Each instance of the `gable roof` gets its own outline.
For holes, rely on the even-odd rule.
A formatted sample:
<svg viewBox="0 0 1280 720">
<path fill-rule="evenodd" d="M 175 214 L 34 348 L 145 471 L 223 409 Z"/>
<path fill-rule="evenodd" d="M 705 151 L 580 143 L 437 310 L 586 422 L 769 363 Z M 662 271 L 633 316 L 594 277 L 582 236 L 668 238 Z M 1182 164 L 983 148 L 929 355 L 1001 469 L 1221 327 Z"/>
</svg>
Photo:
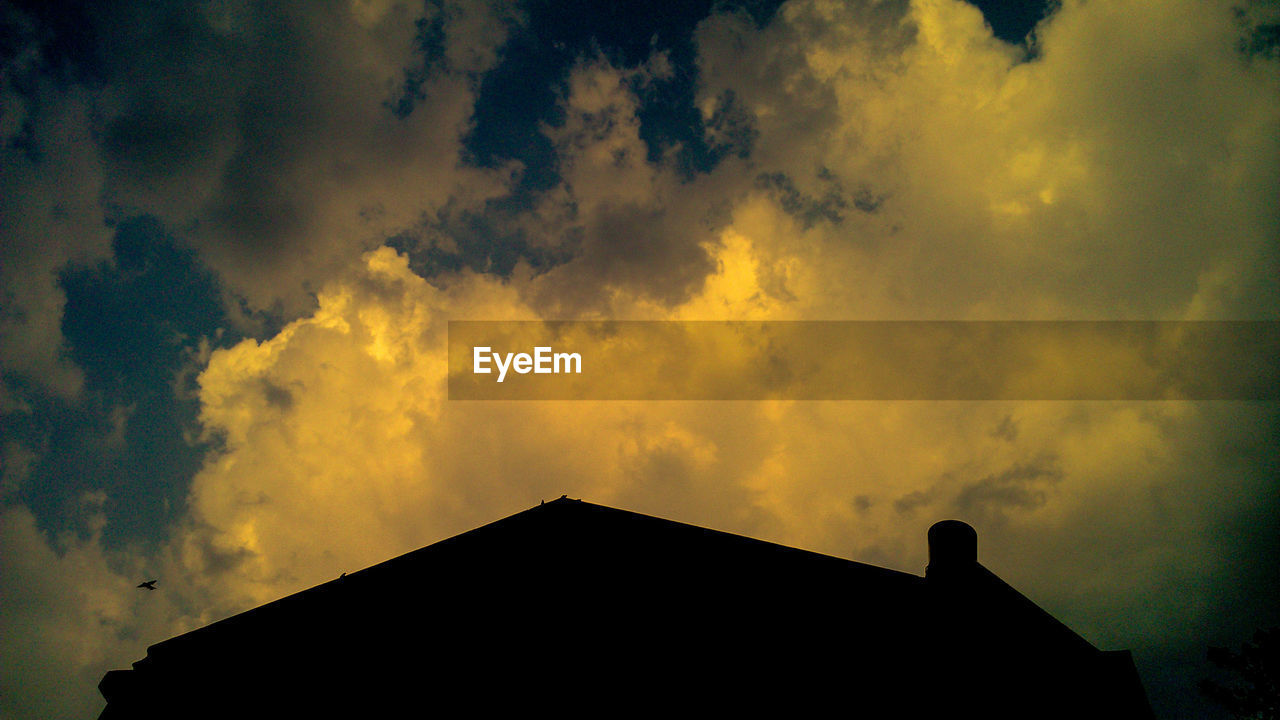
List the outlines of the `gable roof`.
<svg viewBox="0 0 1280 720">
<path fill-rule="evenodd" d="M 1068 686 L 1094 686 L 1060 707 L 1089 711 L 1091 717 L 1143 717 L 1141 708 L 1117 709 L 1125 670 L 972 559 L 939 551 L 927 578 L 564 497 L 151 646 L 132 671 L 109 672 L 100 686 L 109 703 L 103 718 L 136 717 L 148 698 L 172 704 L 192 695 L 207 696 L 209 686 L 251 688 L 301 703 L 309 687 L 346 687 L 345 699 L 379 697 L 387 712 L 405 711 L 419 696 L 373 689 L 425 683 L 442 703 L 490 696 L 496 686 L 531 692 L 568 677 L 589 691 L 570 706 L 585 714 L 623 696 L 665 705 L 681 695 L 720 709 L 798 708 L 856 696 L 863 707 L 885 709 L 900 717 L 925 716 L 952 705 L 979 704 L 989 717 L 1014 716 Z M 334 708 L 331 700 L 310 707 L 312 716 Z M 920 685 L 933 686 L 935 695 L 920 696 Z"/>
</svg>

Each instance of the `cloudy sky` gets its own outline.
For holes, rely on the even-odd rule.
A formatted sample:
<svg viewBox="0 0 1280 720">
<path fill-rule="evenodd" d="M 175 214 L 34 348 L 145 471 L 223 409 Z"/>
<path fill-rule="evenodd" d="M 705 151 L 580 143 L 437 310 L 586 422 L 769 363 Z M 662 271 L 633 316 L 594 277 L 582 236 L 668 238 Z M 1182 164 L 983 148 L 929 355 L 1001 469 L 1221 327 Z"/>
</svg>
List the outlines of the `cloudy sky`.
<svg viewBox="0 0 1280 720">
<path fill-rule="evenodd" d="M 89 718 L 102 708 L 96 681 L 169 636 L 564 495 L 912 572 L 924 571 L 926 527 L 951 516 L 978 528 L 982 562 L 1100 648 L 1132 648 L 1154 706 L 1164 719 L 1209 713 L 1194 690 L 1208 645 L 1239 645 L 1257 628 L 1280 623 L 1280 404 L 1273 402 L 459 402 L 446 394 L 447 322 L 466 319 L 899 320 L 1280 320 L 1280 4 L 1250 0 L 1074 1 L 1010 4 L 933 0 L 648 3 L 341 0 L 301 3 L 108 1 L 93 4 L 0 1 L 0 717 Z M 156 593 L 133 587 L 157 577 Z"/>
</svg>

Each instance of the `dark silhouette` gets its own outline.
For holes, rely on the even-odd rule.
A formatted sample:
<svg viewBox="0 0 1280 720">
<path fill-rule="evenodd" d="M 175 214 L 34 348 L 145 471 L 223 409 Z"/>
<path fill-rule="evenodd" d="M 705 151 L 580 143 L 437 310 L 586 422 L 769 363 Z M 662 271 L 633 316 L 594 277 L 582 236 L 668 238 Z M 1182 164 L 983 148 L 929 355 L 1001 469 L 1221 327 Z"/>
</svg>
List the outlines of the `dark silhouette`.
<svg viewBox="0 0 1280 720">
<path fill-rule="evenodd" d="M 1150 719 L 1145 695 L 1128 651 L 1101 652 L 977 563 L 974 529 L 953 520 L 930 530 L 930 564 L 922 577 L 562 497 L 474 530 L 153 645 L 133 669 L 109 671 L 98 686 L 108 702 L 101 719 L 177 717 L 474 717 L 527 715 L 540 704 L 565 717 L 664 716 L 736 716 L 906 718 Z"/>
<path fill-rule="evenodd" d="M 150 580 L 141 583 L 135 587 L 140 588 L 144 588 L 152 591 L 156 590 L 155 584 L 158 580 Z"/>
<path fill-rule="evenodd" d="M 1251 642 L 1244 643 L 1239 653 L 1223 647 L 1210 647 L 1206 657 L 1211 663 L 1232 675 L 1232 679 L 1225 683 L 1210 679 L 1201 680 L 1199 687 L 1204 695 L 1229 711 L 1237 718 L 1253 720 L 1280 720 L 1280 628 L 1256 630 Z"/>
</svg>

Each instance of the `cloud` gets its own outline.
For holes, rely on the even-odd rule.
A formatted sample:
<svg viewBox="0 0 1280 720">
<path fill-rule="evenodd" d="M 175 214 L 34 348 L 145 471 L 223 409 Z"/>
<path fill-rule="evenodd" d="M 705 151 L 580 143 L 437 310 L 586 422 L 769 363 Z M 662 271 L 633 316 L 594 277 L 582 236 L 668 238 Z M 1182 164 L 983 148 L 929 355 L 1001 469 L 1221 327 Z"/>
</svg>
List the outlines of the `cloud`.
<svg viewBox="0 0 1280 720">
<path fill-rule="evenodd" d="M 958 510 L 975 517 L 989 516 L 1002 517 L 1002 509 L 1031 509 L 1042 506 L 1048 501 L 1046 485 L 1051 485 L 1061 480 L 1061 472 L 1057 469 L 1053 457 L 1039 459 L 1033 464 L 1017 464 L 998 473 L 988 475 L 975 482 L 963 485 L 953 501 Z"/>
<path fill-rule="evenodd" d="M 714 269 L 710 247 L 715 244 L 714 225 L 704 217 L 709 203 L 719 193 L 712 187 L 709 194 L 685 185 L 673 155 L 653 164 L 648 159 L 648 149 L 640 134 L 639 99 L 631 87 L 645 80 L 648 70 L 621 70 L 600 59 L 579 64 L 570 73 L 562 104 L 564 115 L 561 124 L 542 128 L 556 149 L 562 184 L 542 200 L 524 227 L 534 244 L 566 249 L 571 260 L 550 270 L 548 279 L 531 288 L 531 301 L 548 316 L 617 314 L 637 300 L 666 309 L 682 303 L 697 293 L 702 282 Z"/>
<path fill-rule="evenodd" d="M 1128 646 L 1142 638 L 1099 620 L 1145 613 L 1152 586 L 1168 590 L 1229 575 L 1221 554 L 1231 546 L 1213 528 L 1253 516 L 1252 502 L 1269 481 L 1268 471 L 1238 457 L 1261 454 L 1277 419 L 1259 408 L 1173 403 L 520 403 L 448 401 L 444 389 L 446 320 L 461 317 L 532 317 L 534 313 L 511 284 L 472 274 L 441 290 L 410 272 L 407 259 L 386 248 L 366 256 L 366 266 L 320 294 L 320 309 L 262 344 L 251 340 L 213 354 L 200 382 L 205 428 L 224 437 L 223 451 L 209 459 L 193 487 L 185 559 L 197 582 L 216 585 L 225 611 L 253 604 L 389 557 L 563 493 L 911 571 L 924 567 L 924 530 L 939 517 L 958 516 L 978 526 L 987 564 L 1088 633 Z M 1203 621 L 1224 598 L 1207 589 L 1195 616 L 1166 603 L 1164 622 Z M 1177 547 L 1196 547 L 1205 565 L 1189 568 Z M 1231 465 L 1239 462 L 1247 477 L 1232 479 Z M 1097 594 L 1080 597 L 1082 577 Z M 1016 425 L 1016 437 L 990 429 Z M 1070 535 L 1075 547 L 1054 551 Z"/>
<path fill-rule="evenodd" d="M 6 5 L 5 16 L 18 49 L 4 66 L 3 174 L 0 216 L 9 238 L 1 251 L 5 309 L 0 317 L 0 352 L 6 370 L 68 397 L 79 392 L 84 378 L 66 356 L 59 328 L 65 299 L 56 279 L 67 263 L 90 263 L 109 257 L 110 223 L 143 214 L 154 216 L 218 274 L 230 315 L 251 333 L 263 331 L 263 313 L 290 318 L 310 309 L 315 290 L 363 253 L 447 204 L 464 208 L 505 191 L 512 168 L 484 170 L 462 165 L 459 139 L 468 130 L 477 76 L 494 62 L 509 17 L 491 6 L 431 4 L 419 24 L 410 3 L 325 2 L 290 8 L 217 1 L 198 10 L 146 3 L 124 3 L 102 12 L 79 12 L 80 67 L 57 68 L 59 41 L 50 28 Z M 74 71 L 94 79 L 77 85 L 56 78 Z M 415 100 L 394 113 L 391 106 L 409 89 Z M 442 28 L 444 46 L 433 47 L 427 28 Z M 438 62 L 422 68 L 431 52 Z"/>
<path fill-rule="evenodd" d="M 141 617 L 95 541 L 71 541 L 60 556 L 23 508 L 7 507 L 3 553 L 29 610 L 4 643 L 30 642 L 42 679 L 91 672 L 118 649 L 121 634 L 150 642 L 565 494 L 918 573 L 926 565 L 925 530 L 936 519 L 961 516 L 978 526 L 983 563 L 1101 646 L 1140 648 L 1156 677 L 1171 678 L 1174 650 L 1275 614 L 1264 582 L 1275 573 L 1275 408 L 1247 403 L 466 403 L 447 400 L 445 344 L 448 320 L 595 317 L 638 319 L 1131 319 L 1276 318 L 1280 213 L 1274 204 L 1280 72 L 1273 58 L 1239 52 L 1240 29 L 1226 3 L 1065 3 L 1037 28 L 1036 58 L 993 37 L 975 8 L 949 0 L 871 3 L 789 2 L 764 26 L 738 14 L 714 14 L 697 27 L 698 109 L 719 164 L 690 177 L 674 150 L 652 157 L 643 138 L 646 75 L 673 72 L 656 61 L 630 69 L 593 55 L 572 66 L 559 98 L 562 120 L 540 128 L 555 152 L 560 182 L 517 202 L 506 196 L 520 168 L 475 169 L 460 160 L 480 76 L 497 61 L 508 13 L 433 4 L 421 26 L 395 3 L 320 4 L 280 11 L 213 3 L 203 15 L 116 17 L 101 108 L 102 145 L 68 141 L 41 162 L 13 165 L 46 191 L 7 198 L 28 239 L 5 252 L 5 288 L 26 311 L 6 319 L 6 363 L 74 391 L 74 370 L 59 359 L 61 296 L 51 274 L 70 259 L 103 255 L 97 198 L 157 216 L 218 272 L 234 308 L 279 311 L 279 329 L 198 353 L 200 421 L 212 448 L 192 482 L 185 513 L 162 543 L 119 562 L 158 569 L 178 587 L 164 612 Z M 82 103 L 44 106 L 48 137 L 78 138 L 89 121 Z M 447 265 L 441 258 L 508 241 L 523 243 L 501 266 Z M 438 254 L 431 265 L 385 246 L 388 237 L 415 233 Z M 5 484 L 22 483 L 33 459 L 6 444 Z M 79 170 L 54 193 L 58 157 Z M 40 237 L 54 244 L 53 260 L 35 261 Z M 45 199 L 68 195 L 64 217 Z"/>
<path fill-rule="evenodd" d="M 0 614 L 0 640 L 6 650 L 0 657 L 0 714 L 7 718 L 84 718 L 100 711 L 103 702 L 96 690 L 98 680 L 109 669 L 128 666 L 146 646 L 142 640 L 175 627 L 169 623 L 172 612 L 161 592 L 144 596 L 134 588 L 139 574 L 136 560 L 105 555 L 98 541 L 104 519 L 100 510 L 104 495 L 87 493 L 80 501 L 88 537 L 65 536 L 49 540 L 38 530 L 32 513 L 18 505 L 0 509 L 0 593 L 5 611 Z"/>
<path fill-rule="evenodd" d="M 938 517 L 960 516 L 978 525 L 986 564 L 1103 646 L 1137 646 L 1154 659 L 1244 606 L 1252 619 L 1265 615 L 1258 584 L 1268 571 L 1236 567 L 1229 558 L 1260 554 L 1263 544 L 1219 529 L 1267 522 L 1261 499 L 1276 477 L 1261 440 L 1277 426 L 1265 407 L 1180 404 L 800 404 L 453 404 L 422 379 L 440 377 L 439 322 L 446 317 L 506 318 L 574 314 L 659 318 L 1139 318 L 1274 317 L 1276 210 L 1258 194 L 1274 185 L 1275 66 L 1245 62 L 1234 48 L 1238 32 L 1226 7 L 1066 4 L 1039 31 L 1038 60 L 990 37 L 976 11 L 956 2 L 840 7 L 790 3 L 763 29 L 735 16 L 713 16 L 698 31 L 703 113 L 716 141 L 751 145 L 746 157 L 731 153 L 709 174 L 685 181 L 663 160 L 644 156 L 626 70 L 589 59 L 568 78 L 563 125 L 545 128 L 560 157 L 564 183 L 518 222 L 532 245 L 570 249 L 570 258 L 547 273 L 515 272 L 506 284 L 465 278 L 435 288 L 404 277 L 341 285 L 320 313 L 267 343 L 210 360 L 207 423 L 239 439 L 205 469 L 192 496 L 205 525 L 256 554 L 250 578 L 260 599 L 565 493 L 908 570 L 924 567 L 924 529 Z M 233 367 L 257 368 L 295 398 L 287 415 L 260 398 L 262 384 L 240 385 Z M 306 542 L 317 526 L 335 528 L 334 561 Z M 412 374 L 377 364 L 380 348 L 401 348 Z M 385 318 L 401 340 L 376 341 L 369 318 Z M 235 489 L 265 488 L 268 504 L 236 503 Z M 320 445 L 324 427 L 356 428 L 349 441 Z M 320 366 L 336 377 L 373 379 L 362 392 L 319 374 Z M 399 267 L 385 252 L 367 259 L 369 269 Z"/>
<path fill-rule="evenodd" d="M 671 507 L 725 508 L 744 531 L 757 521 L 748 502 L 725 503 L 748 456 L 718 449 L 720 413 L 707 416 L 690 403 L 678 419 L 643 404 L 458 403 L 447 401 L 445 385 L 447 320 L 462 317 L 536 317 L 514 287 L 494 278 L 468 274 L 442 289 L 411 273 L 406 257 L 386 248 L 366 255 L 365 265 L 320 293 L 317 313 L 290 324 L 278 336 L 261 343 L 251 340 L 214 352 L 199 379 L 203 426 L 221 440 L 222 451 L 211 457 L 193 483 L 184 561 L 201 582 L 228 587 L 227 607 L 239 607 L 375 562 L 565 493 L 659 511 Z M 753 418 L 743 429 L 757 436 L 765 427 Z M 226 565 L 209 555 L 237 554 L 238 562 Z M 327 527 L 325 542 L 315 543 L 314 527 Z M 740 501 L 751 494 L 739 487 Z"/>
<path fill-rule="evenodd" d="M 974 7 L 942 1 L 906 5 L 788 3 L 773 24 L 759 30 L 738 16 L 714 16 L 700 26 L 704 118 L 727 92 L 747 111 L 758 135 L 750 159 L 737 162 L 739 169 L 786 191 L 777 203 L 812 226 L 804 232 L 768 232 L 774 256 L 799 257 L 804 268 L 829 267 L 849 280 L 822 284 L 860 290 L 801 294 L 816 305 L 820 296 L 831 300 L 826 312 L 961 318 L 1160 318 L 1259 317 L 1275 308 L 1277 212 L 1257 194 L 1277 184 L 1275 155 L 1276 77 L 1274 63 L 1247 63 L 1235 49 L 1240 31 L 1226 5 L 1065 3 L 1039 30 L 1039 59 L 1024 63 L 1019 50 L 992 38 Z M 870 217 L 845 212 L 843 222 L 789 204 L 787 198 L 844 198 L 844 206 L 855 207 L 859 189 L 880 200 Z M 1130 30 L 1138 26 L 1169 29 L 1158 34 Z M 746 215 L 734 228 L 751 237 Z M 768 222 L 756 212 L 749 222 Z"/>
<path fill-rule="evenodd" d="M 107 35 L 112 84 L 106 92 L 103 134 L 108 174 L 107 201 L 156 215 L 187 237 L 235 295 L 246 299 L 251 310 L 274 309 L 292 318 L 310 306 L 310 294 L 362 253 L 452 201 L 465 206 L 504 191 L 507 173 L 464 167 L 459 159 L 460 137 L 467 129 L 474 97 L 474 78 L 491 64 L 504 32 L 504 18 L 490 6 L 431 4 L 418 24 L 408 3 L 327 3 L 288 8 L 216 3 L 195 14 L 175 7 L 158 13 L 142 8 Z M 436 53 L 436 67 L 405 75 L 422 63 L 419 53 Z M 444 47 L 432 47 L 430 28 L 442 29 Z M 397 100 L 406 91 L 417 102 Z"/>
<path fill-rule="evenodd" d="M 202 420 L 226 441 L 192 486 L 193 532 L 211 533 L 211 546 L 245 550 L 235 570 L 257 600 L 384 557 L 566 491 L 605 503 L 615 499 L 693 521 L 907 568 L 923 565 L 923 529 L 938 515 L 960 513 L 980 525 L 998 565 L 1047 529 L 1107 526 L 1116 529 L 1055 570 L 1009 563 L 1008 575 L 1033 586 L 1053 609 L 1065 608 L 1072 576 L 1154 557 L 1143 530 L 1179 517 L 1178 542 L 1213 543 L 1215 524 L 1247 512 L 1247 505 L 1168 503 L 1169 477 L 1184 477 L 1192 493 L 1217 498 L 1222 471 L 1190 459 L 1223 452 L 1269 419 L 1256 417 L 1237 430 L 1220 428 L 1193 406 L 1132 404 L 826 405 L 767 403 L 745 407 L 628 404 L 458 405 L 443 400 L 442 353 L 445 319 L 536 317 L 554 308 L 601 308 L 648 317 L 881 317 L 1172 316 L 1259 312 L 1267 295 L 1204 306 L 1205 279 L 1231 258 L 1260 253 L 1275 212 L 1249 195 L 1272 170 L 1212 138 L 1262 148 L 1274 140 L 1262 127 L 1210 106 L 1215 96 L 1254 118 L 1274 111 L 1275 99 L 1246 92 L 1272 80 L 1234 55 L 1231 24 L 1204 7 L 1205 21 L 1156 46 L 1145 38 L 1084 57 L 1097 29 L 1147 19 L 1182 27 L 1189 11 L 1128 7 L 1119 17 L 1085 5 L 1068 5 L 1041 30 L 1041 58 L 1029 64 L 988 34 L 972 7 L 929 1 L 906 7 L 843 11 L 802 3 L 788 5 L 773 24 L 759 30 L 734 17 L 713 17 L 700 30 L 707 98 L 732 88 L 760 133 L 750 158 L 724 162 L 711 176 L 683 185 L 662 162 L 646 161 L 637 136 L 636 103 L 617 68 L 588 61 L 570 75 L 564 125 L 546 128 L 562 156 L 564 187 L 524 221 L 535 241 L 560 244 L 564 227 L 582 227 L 574 259 L 545 274 L 517 272 L 505 282 L 470 274 L 425 283 L 391 250 L 380 250 L 320 294 L 320 308 L 269 339 L 215 352 L 201 378 Z M 838 188 L 882 188 L 878 207 L 806 218 L 759 178 L 781 172 L 800 197 L 833 197 Z M 1170 129 L 1161 119 L 1166 93 L 1119 94 L 1095 87 L 1096 74 L 1119 77 L 1121 59 L 1130 74 L 1147 66 L 1196 116 Z M 1176 207 L 1184 220 L 1225 203 L 1237 209 L 1218 244 L 1195 242 L 1208 227 L 1171 222 L 1158 207 Z M 1136 282 L 1137 273 L 1167 271 L 1174 278 L 1160 288 Z M 327 527 L 334 541 L 322 550 L 311 540 L 314 527 Z M 903 501 L 934 510 L 903 523 Z M 1195 57 L 1196 73 L 1169 70 L 1178 57 Z M 1172 572 L 1177 562 L 1163 554 L 1150 573 Z M 1139 606 L 1118 577 L 1109 591 Z M 730 210 L 708 227 L 705 214 L 726 202 Z M 1106 267 L 1085 283 L 1086 257 Z M 698 247 L 706 262 L 668 251 Z M 1128 191 L 1137 173 L 1162 175 Z M 1189 167 L 1169 154 L 1176 146 L 1188 152 Z M 653 250 L 632 251 L 643 238 Z"/>
<path fill-rule="evenodd" d="M 15 94 L 12 87 L 3 87 L 7 118 L 13 113 L 26 113 L 25 122 L 0 137 L 0 227 L 4 227 L 5 241 L 0 247 L 0 365 L 6 375 L 32 381 L 62 397 L 74 396 L 83 385 L 82 373 L 68 358 L 60 326 L 67 298 L 58 283 L 58 272 L 69 262 L 86 262 L 107 256 L 110 241 L 97 200 L 101 187 L 100 161 L 88 130 L 89 107 L 82 93 L 60 95 L 42 83 L 26 95 Z"/>
</svg>

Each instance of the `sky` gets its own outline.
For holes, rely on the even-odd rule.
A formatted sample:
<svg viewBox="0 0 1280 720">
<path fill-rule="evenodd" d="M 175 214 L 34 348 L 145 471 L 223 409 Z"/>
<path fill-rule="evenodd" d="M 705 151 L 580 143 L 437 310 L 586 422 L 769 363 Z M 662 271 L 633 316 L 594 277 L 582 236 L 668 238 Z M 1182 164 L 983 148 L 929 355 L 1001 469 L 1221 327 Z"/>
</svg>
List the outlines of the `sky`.
<svg viewBox="0 0 1280 720">
<path fill-rule="evenodd" d="M 925 530 L 939 518 L 962 518 L 978 530 L 981 562 L 1099 648 L 1131 649 L 1159 717 L 1217 717 L 1195 690 L 1209 645 L 1239 646 L 1258 628 L 1280 624 L 1280 409 L 1274 401 L 624 401 L 466 402 L 448 399 L 446 345 L 449 320 L 1280 320 L 1280 4 L 1253 0 L 978 2 L 951 0 L 618 3 L 352 0 L 50 3 L 0 2 L 0 718 L 95 718 L 101 674 L 142 658 L 149 644 L 558 497 L 572 497 L 919 574 L 926 564 Z M 720 357 L 696 358 L 712 374 Z"/>
</svg>

